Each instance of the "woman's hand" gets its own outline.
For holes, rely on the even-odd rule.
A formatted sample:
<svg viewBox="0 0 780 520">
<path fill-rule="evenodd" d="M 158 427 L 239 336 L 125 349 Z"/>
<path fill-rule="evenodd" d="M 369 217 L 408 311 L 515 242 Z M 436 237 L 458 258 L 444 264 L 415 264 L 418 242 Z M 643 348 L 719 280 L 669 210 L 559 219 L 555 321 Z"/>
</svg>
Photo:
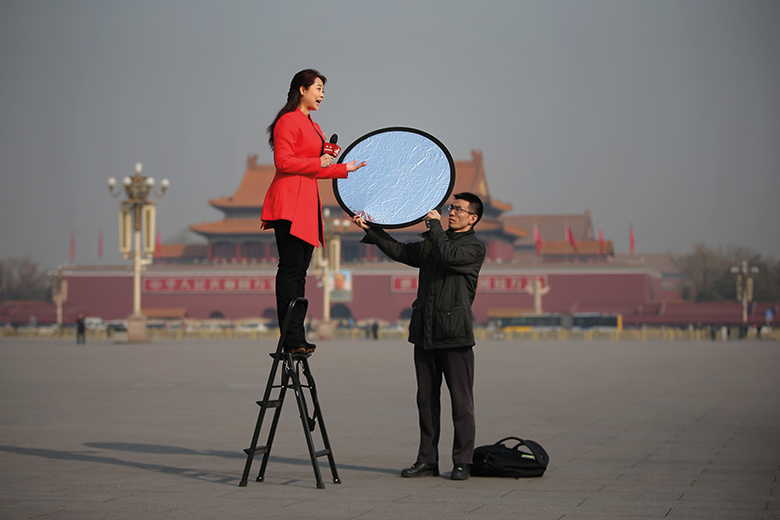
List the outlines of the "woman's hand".
<svg viewBox="0 0 780 520">
<path fill-rule="evenodd" d="M 358 163 L 356 160 L 346 164 L 346 169 L 348 173 L 353 172 L 367 165 L 365 161 Z M 334 157 L 328 154 L 321 155 L 321 168 L 327 168 L 333 164 Z"/>
<path fill-rule="evenodd" d="M 346 164 L 346 168 L 348 173 L 354 172 L 355 171 L 365 166 L 366 166 L 366 162 L 364 161 L 358 164 L 356 160 Z"/>
</svg>

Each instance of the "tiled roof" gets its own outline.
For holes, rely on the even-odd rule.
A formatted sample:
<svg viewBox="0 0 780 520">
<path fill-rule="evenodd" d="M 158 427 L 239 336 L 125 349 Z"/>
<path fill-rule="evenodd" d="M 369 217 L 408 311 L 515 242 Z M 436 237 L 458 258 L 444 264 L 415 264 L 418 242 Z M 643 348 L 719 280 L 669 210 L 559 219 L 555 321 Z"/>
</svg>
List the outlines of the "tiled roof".
<svg viewBox="0 0 780 520">
<path fill-rule="evenodd" d="M 207 253 L 207 246 L 199 244 L 161 244 L 157 253 L 162 258 L 198 258 L 205 257 Z"/>
<path fill-rule="evenodd" d="M 528 235 L 516 242 L 516 245 L 533 245 L 535 241 L 533 230 L 536 224 L 543 244 L 549 241 L 566 241 L 565 229 L 567 224 L 571 227 L 572 233 L 579 247 L 580 242 L 597 239 L 594 233 L 590 212 L 586 211 L 582 214 L 538 215 L 503 215 L 498 218 L 507 226 L 529 231 Z M 595 251 L 598 252 L 598 246 Z"/>
<path fill-rule="evenodd" d="M 208 200 L 211 205 L 218 208 L 261 208 L 266 192 L 275 174 L 275 170 L 272 164 L 261 165 L 257 163 L 258 155 L 248 156 L 246 172 L 236 192 L 231 196 L 226 196 Z M 453 193 L 457 193 L 465 191 L 473 192 L 482 198 L 486 206 L 490 206 L 502 212 L 511 210 L 511 204 L 491 198 L 489 193 L 482 161 L 482 152 L 472 151 L 472 161 L 455 161 L 456 177 Z M 339 207 L 332 187 L 332 180 L 323 180 L 319 182 L 322 205 L 326 207 Z"/>
<path fill-rule="evenodd" d="M 208 236 L 211 235 L 242 235 L 255 236 L 261 234 L 273 235 L 273 230 L 267 229 L 261 229 L 262 221 L 258 218 L 248 218 L 244 219 L 234 218 L 226 218 L 220 221 L 190 225 L 190 229 L 194 232 Z M 343 235 L 362 235 L 363 231 L 350 223 L 349 226 L 339 228 L 339 233 Z M 423 223 L 406 229 L 420 233 L 425 230 Z M 346 220 L 346 214 L 343 214 L 344 219 Z M 336 218 L 342 216 L 336 214 Z"/>
<path fill-rule="evenodd" d="M 206 222 L 199 224 L 194 224 L 189 227 L 194 232 L 206 235 L 219 234 L 256 235 L 260 233 L 272 233 L 272 230 L 261 230 L 262 221 L 258 218 L 248 218 L 244 219 L 224 219 L 220 221 L 212 222 Z"/>
<path fill-rule="evenodd" d="M 456 177 L 453 193 L 468 191 L 481 197 L 486 207 L 485 216 L 477 228 L 481 231 L 503 232 L 509 240 L 526 237 L 528 232 L 519 227 L 502 223 L 488 216 L 511 210 L 512 205 L 490 197 L 483 165 L 482 152 L 472 151 L 472 161 L 455 161 Z M 231 196 L 226 196 L 208 200 L 211 205 L 222 210 L 253 208 L 259 210 L 275 173 L 273 165 L 262 165 L 257 162 L 257 155 L 248 156 L 245 174 L 236 192 Z M 260 218 L 226 218 L 220 221 L 190 225 L 190 230 L 203 235 L 252 235 L 260 233 Z M 332 180 L 323 180 L 319 182 L 322 206 L 331 208 L 331 215 L 334 219 L 347 216 L 339 206 L 332 187 Z M 426 229 L 422 222 L 414 226 L 404 229 L 404 233 L 423 233 Z M 346 235 L 362 233 L 358 228 L 351 226 L 342 232 Z M 168 256 L 167 251 L 163 251 L 162 256 Z"/>
<path fill-rule="evenodd" d="M 218 208 L 260 208 L 264 199 L 267 190 L 275 174 L 275 170 L 273 165 L 259 165 L 257 162 L 258 155 L 248 156 L 246 171 L 241 183 L 235 193 L 231 196 L 225 196 L 218 198 L 209 200 L 209 204 Z"/>
<path fill-rule="evenodd" d="M 565 256 L 582 255 L 591 256 L 600 254 L 599 241 L 589 240 L 576 241 L 577 247 L 577 252 L 575 252 L 572 246 L 568 241 L 562 240 L 543 241 L 540 251 L 541 256 Z M 613 244 L 611 240 L 605 240 L 603 248 L 604 250 L 603 255 L 610 256 L 613 252 Z"/>
<path fill-rule="evenodd" d="M 512 205 L 491 197 L 487 183 L 483 162 L 483 156 L 482 151 L 472 150 L 472 161 L 455 161 L 456 178 L 452 193 L 469 192 L 479 195 L 486 207 L 486 211 L 491 207 L 500 212 L 511 211 Z"/>
<path fill-rule="evenodd" d="M 562 215 L 501 215 L 513 208 L 511 204 L 491 198 L 487 183 L 481 151 L 472 151 L 471 161 L 455 161 L 456 177 L 453 193 L 466 191 L 474 193 L 481 197 L 485 205 L 485 213 L 477 228 L 478 232 L 489 234 L 492 238 L 506 241 L 527 249 L 535 247 L 534 226 L 538 226 L 542 241 L 541 255 L 549 257 L 579 255 L 591 256 L 599 255 L 599 244 L 595 235 L 590 213 Z M 258 217 L 267 190 L 275 174 L 273 164 L 259 165 L 257 155 L 248 156 L 245 174 L 236 192 L 232 195 L 209 200 L 210 204 L 226 213 L 226 218 L 220 221 L 190 225 L 191 230 L 207 237 L 226 236 L 254 236 L 273 232 L 261 230 L 261 221 Z M 332 218 L 345 218 L 346 214 L 339 206 L 334 193 L 332 180 L 323 180 L 319 182 L 321 201 L 324 208 L 330 208 Z M 426 230 L 423 222 L 414 226 L 395 231 L 405 236 L 413 236 Z M 577 254 L 566 240 L 565 229 L 570 226 L 578 246 Z M 354 226 L 348 226 L 341 231 L 345 236 L 358 235 L 363 232 Z M 610 256 L 614 254 L 612 241 L 604 241 L 604 255 Z M 167 258 L 186 256 L 163 248 L 160 255 Z M 257 210 L 252 214 L 236 214 L 234 210 L 250 210 Z M 202 252 L 192 256 L 203 256 Z M 244 218 L 230 218 L 237 215 Z"/>
</svg>

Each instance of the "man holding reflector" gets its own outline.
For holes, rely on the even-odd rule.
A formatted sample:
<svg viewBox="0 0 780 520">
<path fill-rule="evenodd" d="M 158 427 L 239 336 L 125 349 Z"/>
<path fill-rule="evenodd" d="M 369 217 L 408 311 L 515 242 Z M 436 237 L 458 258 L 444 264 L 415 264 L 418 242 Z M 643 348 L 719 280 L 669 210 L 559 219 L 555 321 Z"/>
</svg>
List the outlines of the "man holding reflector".
<svg viewBox="0 0 780 520">
<path fill-rule="evenodd" d="M 474 227 L 483 214 L 483 204 L 478 196 L 465 192 L 456 194 L 449 210 L 447 232 L 443 229 L 439 212 L 432 209 L 423 219 L 430 225 L 421 241 L 405 244 L 396 241 L 380 227 L 370 225 L 356 213 L 352 221 L 367 233 L 361 242 L 376 245 L 391 259 L 419 269 L 419 283 L 409 328 L 409 342 L 414 344 L 414 356 L 417 384 L 417 402 L 420 430 L 420 442 L 416 463 L 401 472 L 404 477 L 438 476 L 441 399 L 441 383 L 445 379 L 451 395 L 454 432 L 452 453 L 453 469 L 451 475 L 452 480 L 468 480 L 475 442 L 475 423 L 473 394 L 474 356 L 472 348 L 475 344 L 471 306 L 475 296 L 479 273 L 486 254 L 485 245 L 475 236 Z"/>
</svg>

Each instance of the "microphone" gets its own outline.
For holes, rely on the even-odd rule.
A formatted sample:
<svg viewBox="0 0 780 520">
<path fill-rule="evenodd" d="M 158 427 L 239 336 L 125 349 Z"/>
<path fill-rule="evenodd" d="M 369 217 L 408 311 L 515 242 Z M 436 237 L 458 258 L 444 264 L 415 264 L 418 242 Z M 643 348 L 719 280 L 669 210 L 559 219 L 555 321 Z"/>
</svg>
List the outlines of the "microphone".
<svg viewBox="0 0 780 520">
<path fill-rule="evenodd" d="M 336 144 L 338 140 L 338 135 L 334 133 L 331 137 L 329 143 L 324 143 L 324 153 L 327 154 L 332 155 L 335 159 L 338 155 L 341 150 Z"/>
</svg>

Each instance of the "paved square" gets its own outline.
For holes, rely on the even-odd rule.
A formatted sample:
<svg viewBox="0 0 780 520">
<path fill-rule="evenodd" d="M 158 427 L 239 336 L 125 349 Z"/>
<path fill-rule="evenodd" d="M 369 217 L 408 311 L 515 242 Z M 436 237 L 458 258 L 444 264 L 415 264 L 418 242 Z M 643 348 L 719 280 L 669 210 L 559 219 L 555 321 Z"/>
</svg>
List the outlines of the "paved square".
<svg viewBox="0 0 780 520">
<path fill-rule="evenodd" d="M 398 471 L 415 461 L 417 430 L 411 345 L 401 340 L 321 342 L 310 361 L 342 484 L 332 484 L 328 468 L 323 466 L 324 490 L 317 490 L 294 399 L 286 401 L 264 483 L 254 482 L 261 461 L 256 458 L 247 488 L 238 487 L 248 447 L 271 363 L 274 342 L 239 340 L 160 340 L 140 346 L 93 341 L 79 347 L 70 341 L 0 338 L 0 519 L 198 519 L 225 518 L 400 519 L 469 518 L 478 519 L 677 518 L 780 519 L 780 344 L 775 342 L 483 341 L 476 348 L 477 444 L 488 444 L 512 434 L 542 443 L 552 460 L 542 479 L 479 479 L 457 482 L 448 480 L 452 431 L 448 405 L 443 411 L 441 478 L 401 479 Z"/>
</svg>

